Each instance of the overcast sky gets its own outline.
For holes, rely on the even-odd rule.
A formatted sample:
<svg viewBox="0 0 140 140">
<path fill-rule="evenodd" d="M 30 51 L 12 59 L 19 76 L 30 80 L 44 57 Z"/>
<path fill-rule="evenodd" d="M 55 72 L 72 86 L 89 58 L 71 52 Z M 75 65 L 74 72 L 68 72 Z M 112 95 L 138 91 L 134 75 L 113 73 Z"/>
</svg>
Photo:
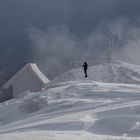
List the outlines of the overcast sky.
<svg viewBox="0 0 140 140">
<path fill-rule="evenodd" d="M 75 59 L 84 52 L 86 56 L 90 56 L 90 50 L 94 49 L 94 52 L 101 54 L 101 50 L 104 51 L 102 46 L 99 50 L 94 45 L 93 49 L 89 44 L 92 43 L 92 34 L 95 40 L 95 32 L 98 33 L 97 29 L 103 29 L 103 34 L 106 34 L 108 29 L 107 23 L 111 23 L 111 28 L 117 21 L 119 26 L 121 20 L 123 25 L 120 27 L 124 27 L 127 23 L 128 29 L 131 24 L 136 29 L 138 25 L 139 21 L 140 13 L 140 0 L 1 0 L 0 3 L 0 64 L 1 74 L 5 73 L 8 78 L 25 64 L 29 62 L 37 62 L 42 64 L 50 67 L 46 71 L 50 77 L 57 71 L 58 66 L 60 71 L 69 62 Z M 73 55 L 69 55 L 68 52 L 72 54 L 75 50 L 76 48 L 77 53 Z M 63 53 L 56 53 L 62 49 L 63 49 Z M 88 43 L 88 50 L 85 45 L 81 45 Z M 50 39 L 52 38 L 58 41 L 54 41 Z M 49 63 L 54 63 L 55 67 Z M 104 23 L 107 28 L 104 29 Z M 64 57 L 60 57 L 65 53 Z M 64 47 L 66 45 L 67 49 Z M 67 61 L 62 61 L 65 59 Z M 59 34 L 60 38 L 58 39 Z M 73 59 L 69 58 L 73 57 Z"/>
</svg>

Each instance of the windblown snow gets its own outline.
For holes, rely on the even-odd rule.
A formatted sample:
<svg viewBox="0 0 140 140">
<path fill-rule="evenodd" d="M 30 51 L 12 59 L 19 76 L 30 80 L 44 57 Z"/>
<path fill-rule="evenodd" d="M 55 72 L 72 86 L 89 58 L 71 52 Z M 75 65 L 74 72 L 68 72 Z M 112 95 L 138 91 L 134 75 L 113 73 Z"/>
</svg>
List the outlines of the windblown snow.
<svg viewBox="0 0 140 140">
<path fill-rule="evenodd" d="M 104 63 L 97 64 L 93 66 L 89 66 L 88 74 L 88 78 L 84 77 L 82 68 L 73 69 L 59 76 L 50 82 L 47 89 L 43 89 L 42 92 L 34 93 L 26 93 L 22 95 L 17 99 L 13 99 L 6 102 L 0 104 L 0 140 L 13 140 L 17 139 L 24 140 L 83 140 L 136 140 L 140 139 L 140 66 L 135 65 L 118 61 L 114 62 Z"/>
</svg>

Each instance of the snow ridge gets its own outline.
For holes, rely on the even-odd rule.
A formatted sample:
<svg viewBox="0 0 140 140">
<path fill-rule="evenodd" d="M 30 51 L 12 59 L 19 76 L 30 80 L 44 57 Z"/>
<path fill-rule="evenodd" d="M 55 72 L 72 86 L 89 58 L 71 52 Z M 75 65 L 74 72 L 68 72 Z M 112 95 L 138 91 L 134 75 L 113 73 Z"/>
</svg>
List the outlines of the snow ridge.
<svg viewBox="0 0 140 140">
<path fill-rule="evenodd" d="M 112 61 L 110 62 L 105 62 L 97 63 L 94 65 L 89 66 L 88 73 L 88 80 L 91 80 L 99 82 L 116 83 L 124 83 L 135 84 L 139 84 L 140 82 L 140 66 L 123 62 L 119 61 Z M 78 80 L 85 80 L 82 68 L 78 68 L 76 69 L 69 70 L 69 71 L 54 79 L 54 81 L 61 81 Z"/>
</svg>

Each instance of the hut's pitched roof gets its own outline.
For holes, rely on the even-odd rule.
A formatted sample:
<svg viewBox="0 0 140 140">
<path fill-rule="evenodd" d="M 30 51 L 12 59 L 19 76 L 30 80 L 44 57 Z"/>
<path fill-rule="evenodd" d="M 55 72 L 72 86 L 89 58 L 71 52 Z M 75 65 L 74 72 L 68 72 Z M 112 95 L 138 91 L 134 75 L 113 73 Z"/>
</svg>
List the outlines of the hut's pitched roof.
<svg viewBox="0 0 140 140">
<path fill-rule="evenodd" d="M 39 82 L 43 87 L 45 87 L 49 81 L 49 80 L 39 69 L 35 63 L 31 63 L 27 64 L 19 71 L 6 83 L 3 85 L 3 88 L 8 89 L 11 85 L 12 87 L 12 85 L 16 80 L 19 76 L 22 76 L 22 73 L 27 70 L 33 74 L 34 76 Z"/>
</svg>

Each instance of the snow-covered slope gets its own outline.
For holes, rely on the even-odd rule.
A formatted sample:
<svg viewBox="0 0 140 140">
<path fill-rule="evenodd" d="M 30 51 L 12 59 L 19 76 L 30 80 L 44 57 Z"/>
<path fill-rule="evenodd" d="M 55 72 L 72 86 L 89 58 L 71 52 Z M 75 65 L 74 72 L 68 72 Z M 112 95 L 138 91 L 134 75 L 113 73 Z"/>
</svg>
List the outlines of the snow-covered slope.
<svg viewBox="0 0 140 140">
<path fill-rule="evenodd" d="M 89 76 L 86 80 L 83 76 L 82 70 L 78 69 L 72 70 L 60 76 L 50 83 L 49 87 L 45 89 L 40 93 L 26 93 L 26 95 L 20 97 L 20 98 L 8 101 L 0 105 L 0 140 L 13 140 L 17 139 L 26 140 L 30 139 L 41 140 L 72 140 L 95 140 L 135 140 L 140 139 L 140 87 L 139 83 L 140 79 L 139 75 L 140 73 L 140 67 L 133 65 L 121 62 L 115 62 L 111 63 L 107 63 L 101 64 L 91 67 L 88 72 Z"/>
<path fill-rule="evenodd" d="M 125 83 L 136 84 L 140 83 L 140 66 L 123 62 L 119 61 L 116 61 L 112 62 L 103 62 L 95 64 L 96 65 L 89 66 L 88 73 L 88 80 L 92 80 L 100 82 L 117 83 Z M 78 80 L 84 80 L 85 78 L 84 79 L 83 69 L 79 68 L 70 70 L 67 72 L 56 78 L 55 77 L 55 81 L 59 82 L 60 81 Z"/>
</svg>

